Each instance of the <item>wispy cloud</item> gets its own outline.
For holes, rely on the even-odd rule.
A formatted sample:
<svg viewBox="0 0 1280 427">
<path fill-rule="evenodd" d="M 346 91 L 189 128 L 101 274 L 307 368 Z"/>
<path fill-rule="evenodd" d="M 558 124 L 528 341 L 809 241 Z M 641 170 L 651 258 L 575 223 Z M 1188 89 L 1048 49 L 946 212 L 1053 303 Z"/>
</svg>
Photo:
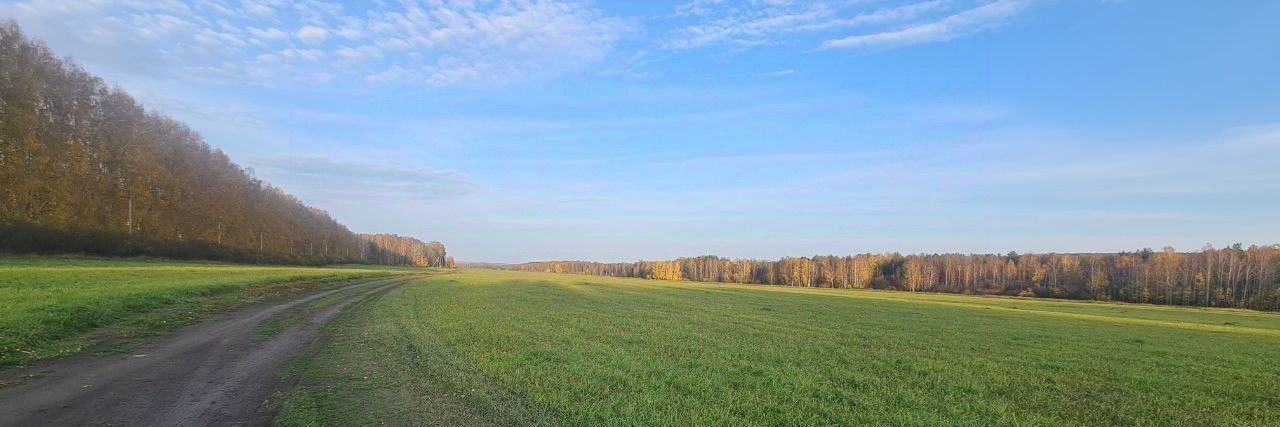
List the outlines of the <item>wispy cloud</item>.
<svg viewBox="0 0 1280 427">
<path fill-rule="evenodd" d="M 676 7 L 671 19 L 685 22 L 669 34 L 664 46 L 671 49 L 686 49 L 719 45 L 743 47 L 789 43 L 796 42 L 789 36 L 805 34 L 827 38 L 816 49 L 898 46 L 951 39 L 996 27 L 1024 9 L 1033 0 L 975 0 L 951 0 L 916 1 L 885 6 L 856 2 L 828 0 L 804 1 L 776 0 L 752 0 L 744 2 L 713 0 L 695 0 Z M 871 28 L 879 31 L 863 35 L 845 36 L 838 34 L 856 28 Z"/>
<path fill-rule="evenodd" d="M 630 29 L 630 24 L 623 20 L 606 16 L 601 12 L 583 4 L 553 1 L 518 1 L 489 4 L 485 2 L 461 2 L 430 6 L 409 5 L 400 11 L 377 11 L 364 21 L 350 21 L 345 24 L 356 40 L 382 46 L 391 51 L 408 51 L 410 59 L 416 52 L 424 57 L 420 62 L 403 60 L 386 64 L 366 75 L 366 81 L 381 82 L 393 79 L 405 79 L 434 86 L 503 84 L 515 81 L 540 80 L 565 74 L 579 72 L 607 57 L 622 34 Z"/>
<path fill-rule="evenodd" d="M 872 48 L 901 46 L 948 40 L 995 28 L 1006 23 L 1008 19 L 1025 9 L 1031 3 L 1026 0 L 999 0 L 930 22 L 912 25 L 901 29 L 828 40 L 821 45 L 820 49 L 851 48 Z"/>
<path fill-rule="evenodd" d="M 675 17 L 694 21 L 674 30 L 665 44 L 668 48 L 684 49 L 715 45 L 731 45 L 746 46 L 776 44 L 782 36 L 797 33 L 810 33 L 879 24 L 909 21 L 947 6 L 951 0 L 922 1 L 904 5 L 871 9 L 860 8 L 843 1 L 790 1 L 782 0 L 734 2 L 697 0 L 677 7 Z"/>
<path fill-rule="evenodd" d="M 247 0 L 234 5 L 221 0 L 190 3 L 177 2 L 21 0 L 0 3 L 0 16 L 12 17 L 33 34 L 94 69 L 104 68 L 152 77 L 269 86 L 345 83 L 486 87 L 545 81 L 572 75 L 654 76 L 661 72 L 647 68 L 655 51 L 720 46 L 740 48 L 789 43 L 810 43 L 803 49 L 869 48 L 906 45 L 950 39 L 994 28 L 1009 20 L 1034 0 L 905 0 L 901 2 L 866 2 L 842 0 L 695 0 L 676 7 L 670 15 L 644 21 L 613 16 L 587 0 L 423 1 L 344 3 L 320 0 L 303 1 Z M 630 38 L 663 25 L 674 25 L 669 31 L 648 32 L 653 38 Z M 856 28 L 872 33 L 848 36 Z"/>
<path fill-rule="evenodd" d="M 411 202 L 415 201 L 449 199 L 470 192 L 472 185 L 464 175 L 453 170 L 403 167 L 401 161 L 378 163 L 366 161 L 357 162 L 340 160 L 327 157 L 304 155 L 282 155 L 249 158 L 248 163 L 258 167 L 257 172 L 291 191 L 306 197 L 322 198 L 328 200 L 368 200 L 373 199 Z"/>
<path fill-rule="evenodd" d="M 572 0 L 535 0 L 442 2 L 432 1 L 377 2 L 346 4 L 324 1 L 287 2 L 275 1 L 242 1 L 237 8 L 217 0 L 193 3 L 104 0 L 73 2 L 54 0 L 29 0 L 0 3 L 0 16 L 13 18 L 34 35 L 88 64 L 133 73 L 269 85 L 288 83 L 314 84 L 337 80 L 377 83 L 393 82 L 437 86 L 489 86 L 550 79 L 587 70 L 610 56 L 618 39 L 633 26 L 626 20 L 607 16 L 589 4 Z"/>
<path fill-rule="evenodd" d="M 1238 127 L 1229 129 L 1223 132 L 1223 139 L 1227 148 L 1235 150 L 1274 150 L 1280 153 L 1280 125 L 1259 125 Z"/>
</svg>

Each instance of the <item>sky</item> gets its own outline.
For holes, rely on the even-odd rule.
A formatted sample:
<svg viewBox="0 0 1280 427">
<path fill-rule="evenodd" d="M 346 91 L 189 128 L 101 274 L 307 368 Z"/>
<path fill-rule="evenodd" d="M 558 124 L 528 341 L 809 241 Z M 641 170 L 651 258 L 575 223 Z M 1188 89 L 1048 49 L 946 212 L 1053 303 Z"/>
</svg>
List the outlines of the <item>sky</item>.
<svg viewBox="0 0 1280 427">
<path fill-rule="evenodd" d="M 754 258 L 873 252 L 1087 252 L 1280 243 L 1280 20 L 1278 1 L 990 0 L 365 1 L 205 0 L 198 2 L 122 0 L 0 1 L 0 16 L 132 95 L 148 108 L 184 121 L 254 174 L 323 209 L 357 232 L 391 232 L 442 241 L 458 260 L 504 262 L 561 259 L 629 261 L 709 254 Z"/>
</svg>

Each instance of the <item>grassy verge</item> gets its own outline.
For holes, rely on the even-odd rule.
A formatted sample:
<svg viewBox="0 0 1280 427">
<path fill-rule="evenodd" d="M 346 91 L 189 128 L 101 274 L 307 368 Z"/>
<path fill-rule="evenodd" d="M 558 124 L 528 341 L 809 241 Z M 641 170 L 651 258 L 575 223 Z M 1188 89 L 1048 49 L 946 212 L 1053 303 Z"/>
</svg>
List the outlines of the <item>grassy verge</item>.
<svg viewBox="0 0 1280 427">
<path fill-rule="evenodd" d="M 111 352 L 126 349 L 140 337 L 194 322 L 211 314 L 263 299 L 298 293 L 330 283 L 394 274 L 394 271 L 297 267 L 252 266 L 219 263 L 177 262 L 149 259 L 113 259 L 74 257 L 0 257 L 0 300 L 4 308 L 0 313 L 0 367 L 17 365 L 40 359 L 69 355 L 92 347 L 97 351 Z M 108 347 L 94 345 L 103 341 L 110 342 Z"/>
<path fill-rule="evenodd" d="M 487 271 L 465 271 L 459 274 L 425 279 L 348 312 L 333 327 L 322 350 L 294 367 L 300 386 L 284 399 L 280 420 L 285 425 L 449 424 L 497 425 L 557 423 L 579 425 L 1280 425 L 1280 335 L 1280 316 L 1250 312 L 940 295 L 745 286 Z"/>
<path fill-rule="evenodd" d="M 545 416 L 525 406 L 521 400 L 482 376 L 470 362 L 452 353 L 443 343 L 405 335 L 408 330 L 399 315 L 410 312 L 415 304 L 411 283 L 347 309 L 327 330 L 319 351 L 294 361 L 285 369 L 286 377 L 299 384 L 293 391 L 281 399 L 282 410 L 276 424 L 283 426 L 347 425 L 456 425 L 479 426 L 550 425 Z M 440 276 L 428 280 L 452 281 L 451 276 Z"/>
</svg>

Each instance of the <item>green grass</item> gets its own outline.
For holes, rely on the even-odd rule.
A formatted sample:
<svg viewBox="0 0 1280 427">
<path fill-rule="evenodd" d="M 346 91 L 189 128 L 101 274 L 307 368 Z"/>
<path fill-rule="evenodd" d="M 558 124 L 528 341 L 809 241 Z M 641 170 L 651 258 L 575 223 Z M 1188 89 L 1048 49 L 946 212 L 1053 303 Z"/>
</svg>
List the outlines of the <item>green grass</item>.
<svg viewBox="0 0 1280 427">
<path fill-rule="evenodd" d="M 392 274 L 390 270 L 375 270 L 298 267 L 254 266 L 204 262 L 177 262 L 149 259 L 123 259 L 21 256 L 0 258 L 0 367 L 26 363 L 34 360 L 72 354 L 107 338 L 115 344 L 128 346 L 129 339 L 193 322 L 209 314 L 265 298 L 303 291 L 330 282 Z"/>
<path fill-rule="evenodd" d="M 361 287 L 353 287 L 344 289 L 340 289 L 328 295 L 300 304 L 268 317 L 255 326 L 252 333 L 252 339 L 259 341 L 265 341 L 275 337 L 287 330 L 295 328 L 306 323 L 309 317 L 333 304 L 337 303 L 357 292 L 361 291 Z"/>
<path fill-rule="evenodd" d="M 295 363 L 292 375 L 300 386 L 282 399 L 282 425 L 509 425 L 530 424 L 619 425 L 1280 425 L 1280 315 L 1242 311 L 869 291 L 803 289 L 471 270 L 429 278 L 348 310 L 331 328 L 320 351 Z"/>
</svg>

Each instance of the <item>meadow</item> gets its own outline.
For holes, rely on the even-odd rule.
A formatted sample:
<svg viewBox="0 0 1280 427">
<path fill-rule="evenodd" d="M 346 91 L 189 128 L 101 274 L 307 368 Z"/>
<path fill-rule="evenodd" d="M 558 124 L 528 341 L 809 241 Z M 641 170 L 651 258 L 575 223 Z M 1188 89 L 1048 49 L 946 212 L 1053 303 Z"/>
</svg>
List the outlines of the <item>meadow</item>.
<svg viewBox="0 0 1280 427">
<path fill-rule="evenodd" d="M 318 351 L 293 362 L 287 373 L 299 386 L 279 401 L 282 425 L 546 425 L 1280 425 L 1280 315 L 1247 311 L 1012 298 L 715 284 L 463 269 L 457 273 L 426 278 L 349 309 L 328 331 Z"/>
<path fill-rule="evenodd" d="M 262 299 L 300 292 L 331 282 L 394 274 L 394 269 L 364 267 L 324 268 L 241 265 L 204 262 L 180 262 L 149 259 L 106 259 L 82 257 L 13 256 L 0 258 L 0 368 L 40 359 L 73 354 L 95 344 L 101 338 L 132 338 L 194 322 L 212 313 Z M 102 333 L 99 337 L 85 336 L 89 332 Z"/>
</svg>

